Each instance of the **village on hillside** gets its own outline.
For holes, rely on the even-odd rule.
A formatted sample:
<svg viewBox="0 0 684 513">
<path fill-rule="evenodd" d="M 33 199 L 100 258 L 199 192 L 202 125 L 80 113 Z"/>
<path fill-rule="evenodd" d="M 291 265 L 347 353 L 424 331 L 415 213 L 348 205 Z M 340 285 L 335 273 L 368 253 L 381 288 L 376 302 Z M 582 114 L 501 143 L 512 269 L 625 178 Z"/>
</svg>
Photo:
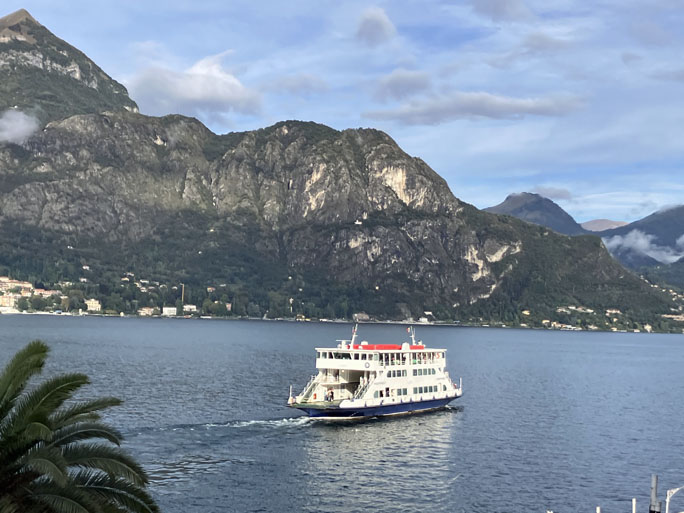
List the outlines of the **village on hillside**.
<svg viewBox="0 0 684 513">
<path fill-rule="evenodd" d="M 240 298 L 236 293 L 231 294 L 226 285 L 208 286 L 201 293 L 203 300 L 199 301 L 200 305 L 190 303 L 187 299 L 185 284 L 169 285 L 146 279 L 136 279 L 134 273 L 128 272 L 119 278 L 118 291 L 107 296 L 92 293 L 101 287 L 84 276 L 80 277 L 78 282 L 62 281 L 53 284 L 53 288 L 42 288 L 28 281 L 17 280 L 7 276 L 0 276 L 0 314 L 41 313 L 68 315 L 109 315 L 116 316 L 135 315 L 143 317 L 231 317 L 329 321 L 333 319 L 345 322 L 346 318 L 318 318 L 293 308 L 293 298 L 284 298 L 288 308 L 264 312 L 252 303 L 240 306 Z M 511 327 L 568 330 L 643 332 L 663 331 L 663 326 L 635 322 L 618 308 L 608 308 L 599 312 L 584 306 L 567 305 L 555 307 L 555 316 L 548 318 L 528 309 L 520 311 L 520 324 L 495 323 L 483 318 L 476 325 L 487 327 Z M 651 286 L 670 296 L 673 302 L 670 313 L 660 315 L 663 323 L 684 324 L 684 294 L 652 283 Z M 429 311 L 418 319 L 405 319 L 401 322 L 428 324 L 438 323 Z M 356 322 L 378 322 L 374 318 L 363 312 L 351 313 L 351 319 Z M 83 273 L 90 271 L 89 266 L 83 264 Z"/>
</svg>

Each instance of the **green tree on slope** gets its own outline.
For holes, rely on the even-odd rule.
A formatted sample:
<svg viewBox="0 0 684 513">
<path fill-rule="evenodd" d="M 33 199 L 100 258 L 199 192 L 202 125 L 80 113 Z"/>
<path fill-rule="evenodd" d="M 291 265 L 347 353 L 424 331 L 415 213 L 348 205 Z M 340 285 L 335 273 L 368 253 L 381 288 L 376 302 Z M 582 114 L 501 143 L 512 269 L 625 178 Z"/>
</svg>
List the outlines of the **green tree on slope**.
<svg viewBox="0 0 684 513">
<path fill-rule="evenodd" d="M 101 421 L 99 411 L 121 404 L 120 400 L 111 397 L 79 402 L 73 399 L 74 393 L 90 381 L 84 374 L 63 374 L 28 387 L 29 381 L 42 371 L 49 349 L 43 342 L 34 341 L 16 354 L 0 375 L 0 513 L 154 513 L 160 510 L 145 489 L 148 479 L 142 467 L 119 447 L 122 437 L 119 432 Z"/>
</svg>

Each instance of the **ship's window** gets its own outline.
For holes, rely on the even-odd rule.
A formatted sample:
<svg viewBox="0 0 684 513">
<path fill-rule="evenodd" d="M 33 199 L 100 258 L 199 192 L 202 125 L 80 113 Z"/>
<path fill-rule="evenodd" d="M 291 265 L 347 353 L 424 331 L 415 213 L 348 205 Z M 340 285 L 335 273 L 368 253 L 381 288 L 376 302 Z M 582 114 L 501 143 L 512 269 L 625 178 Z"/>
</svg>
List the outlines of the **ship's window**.
<svg viewBox="0 0 684 513">
<path fill-rule="evenodd" d="M 378 390 L 377 392 L 376 390 L 374 393 L 374 398 L 378 398 L 379 394 Z"/>
<path fill-rule="evenodd" d="M 378 353 L 374 353 L 373 358 L 376 361 L 380 360 L 379 359 L 379 355 Z"/>
<path fill-rule="evenodd" d="M 356 353 L 354 355 L 354 360 L 359 360 L 359 355 L 360 354 Z"/>
<path fill-rule="evenodd" d="M 424 369 L 419 369 L 418 371 L 418 375 L 421 376 L 424 374 Z"/>
<path fill-rule="evenodd" d="M 423 392 L 423 387 L 419 387 L 419 393 L 422 394 Z"/>
<path fill-rule="evenodd" d="M 446 391 L 447 389 L 446 385 L 443 385 L 443 391 Z"/>
<path fill-rule="evenodd" d="M 405 370 L 402 370 L 402 376 L 406 377 L 407 375 L 407 370 L 403 369 Z"/>
<path fill-rule="evenodd" d="M 365 353 L 361 355 L 361 360 L 366 360 L 366 356 L 367 356 Z"/>
<path fill-rule="evenodd" d="M 322 352 L 321 355 L 322 358 L 327 359 L 327 354 L 326 352 Z"/>
<path fill-rule="evenodd" d="M 432 368 L 434 369 L 431 369 L 431 374 L 434 375 L 436 374 L 436 369 Z"/>
<path fill-rule="evenodd" d="M 413 369 L 413 376 L 417 376 L 417 369 Z"/>
<path fill-rule="evenodd" d="M 405 388 L 403 388 L 403 395 L 408 395 L 407 393 L 407 389 Z"/>
<path fill-rule="evenodd" d="M 417 394 L 417 387 L 413 387 L 413 394 Z"/>
</svg>

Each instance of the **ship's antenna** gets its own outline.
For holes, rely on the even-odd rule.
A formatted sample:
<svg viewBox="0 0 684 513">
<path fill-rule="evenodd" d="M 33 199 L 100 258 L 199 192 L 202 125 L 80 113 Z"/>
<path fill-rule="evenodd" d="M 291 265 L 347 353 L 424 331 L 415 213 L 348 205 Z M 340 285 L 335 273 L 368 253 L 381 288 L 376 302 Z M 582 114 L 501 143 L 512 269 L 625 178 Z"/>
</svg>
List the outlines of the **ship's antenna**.
<svg viewBox="0 0 684 513">
<path fill-rule="evenodd" d="M 408 328 L 412 342 L 412 345 L 416 345 L 415 336 L 415 329 L 412 325 Z"/>
<path fill-rule="evenodd" d="M 353 348 L 354 343 L 357 336 L 357 332 L 358 324 L 355 324 L 353 329 L 352 332 L 352 338 L 350 342 L 350 345 L 352 346 L 352 350 Z"/>
</svg>

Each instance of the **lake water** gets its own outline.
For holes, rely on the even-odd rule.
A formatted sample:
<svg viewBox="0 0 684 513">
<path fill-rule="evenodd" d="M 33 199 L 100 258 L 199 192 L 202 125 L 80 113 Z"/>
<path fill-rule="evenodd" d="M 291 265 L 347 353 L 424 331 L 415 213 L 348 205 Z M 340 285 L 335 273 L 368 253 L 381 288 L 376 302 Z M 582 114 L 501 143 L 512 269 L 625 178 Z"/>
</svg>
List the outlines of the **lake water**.
<svg viewBox="0 0 684 513">
<path fill-rule="evenodd" d="M 334 345 L 336 339 L 350 337 L 351 325 L 271 322 L 177 320 L 7 315 L 0 317 L 0 365 L 27 342 L 40 337 L 53 348 L 45 373 L 81 371 L 93 378 L 88 396 L 114 395 L 126 401 L 106 418 L 126 434 L 126 448 L 137 456 L 152 476 L 151 490 L 165 512 L 365 512 L 369 511 L 438 512 L 593 512 L 598 504 L 604 512 L 630 512 L 632 496 L 638 498 L 638 511 L 647 512 L 651 472 L 660 474 L 663 502 L 665 489 L 684 485 L 684 336 L 433 327 L 417 327 L 417 336 L 430 346 L 448 348 L 448 370 L 453 378 L 463 377 L 464 396 L 445 410 L 427 414 L 343 424 L 313 422 L 284 406 L 291 382 L 298 393 L 314 371 L 314 346 Z M 394 343 L 406 336 L 403 326 L 361 325 L 358 333 L 362 340 Z M 684 510 L 684 497 L 674 496 L 671 511 Z"/>
</svg>

